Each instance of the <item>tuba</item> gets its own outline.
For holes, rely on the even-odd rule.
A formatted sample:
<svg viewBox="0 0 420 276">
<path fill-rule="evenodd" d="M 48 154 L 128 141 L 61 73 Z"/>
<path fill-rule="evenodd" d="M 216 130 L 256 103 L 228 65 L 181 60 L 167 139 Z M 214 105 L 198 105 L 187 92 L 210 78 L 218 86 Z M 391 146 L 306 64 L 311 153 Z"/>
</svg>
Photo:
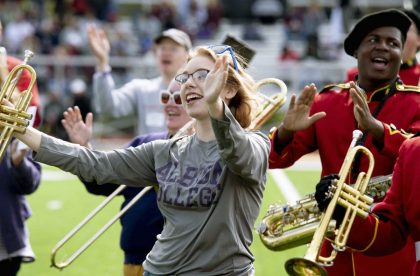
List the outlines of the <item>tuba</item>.
<svg viewBox="0 0 420 276">
<path fill-rule="evenodd" d="M 339 180 L 335 181 L 330 192 L 331 200 L 325 211 L 322 215 L 318 227 L 314 234 L 311 242 L 303 258 L 293 258 L 288 260 L 285 264 L 285 269 L 289 275 L 328 275 L 323 266 L 328 266 L 332 265 L 337 253 L 345 250 L 346 243 L 353 223 L 356 215 L 365 218 L 368 216 L 371 204 L 373 203 L 373 199 L 365 194 L 366 189 L 372 173 L 374 165 L 374 159 L 372 154 L 366 147 L 360 146 L 355 146 L 357 141 L 362 135 L 362 131 L 356 130 L 353 133 L 353 139 L 345 158 L 339 173 Z M 331 243 L 333 249 L 330 256 L 320 256 L 320 250 L 323 242 L 326 237 L 328 228 L 331 223 L 333 214 L 338 203 L 346 209 L 343 220 L 339 227 L 335 226 L 333 231 L 335 236 Z M 366 172 L 359 172 L 355 183 L 353 187 L 345 183 L 346 179 L 350 179 L 351 173 L 351 167 L 357 153 L 365 154 L 369 161 L 369 165 Z"/>
<path fill-rule="evenodd" d="M 1 161 L 11 140 L 13 132 L 24 133 L 28 125 L 32 115 L 26 112 L 32 97 L 32 90 L 36 80 L 36 72 L 30 65 L 26 64 L 33 55 L 32 51 L 26 50 L 25 53 L 25 57 L 23 63 L 13 68 L 1 89 L 0 96 L 0 100 L 7 99 L 5 100 L 11 101 L 17 84 L 24 69 L 27 70 L 31 73 L 31 80 L 26 90 L 21 92 L 14 108 L 0 104 L 0 125 L 2 129 L 0 136 L 0 161 Z"/>
<path fill-rule="evenodd" d="M 308 244 L 311 240 L 319 224 L 321 217 L 321 213 L 317 206 L 314 194 L 309 194 L 292 205 L 288 204 L 274 204 L 270 205 L 264 217 L 257 227 L 257 231 L 262 242 L 268 249 L 275 251 L 280 251 L 289 249 L 301 245 Z M 387 191 L 391 185 L 392 174 L 388 175 L 372 177 L 367 185 L 366 194 L 373 198 L 377 202 L 382 201 Z M 327 236 L 333 236 L 333 232 L 335 227 L 335 221 L 331 220 L 327 230 Z"/>
</svg>

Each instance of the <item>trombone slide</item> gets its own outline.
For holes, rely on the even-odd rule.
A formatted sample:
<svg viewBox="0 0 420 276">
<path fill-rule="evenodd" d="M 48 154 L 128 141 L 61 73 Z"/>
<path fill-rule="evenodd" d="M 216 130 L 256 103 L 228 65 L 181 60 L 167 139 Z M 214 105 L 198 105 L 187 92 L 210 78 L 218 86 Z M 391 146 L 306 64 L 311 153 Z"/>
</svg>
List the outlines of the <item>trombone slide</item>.
<svg viewBox="0 0 420 276">
<path fill-rule="evenodd" d="M 140 199 L 146 193 L 154 187 L 151 186 L 145 187 L 118 213 L 113 217 L 100 229 L 86 242 L 67 259 L 63 261 L 59 262 L 56 260 L 57 252 L 61 248 L 77 233 L 115 197 L 123 190 L 128 186 L 125 185 L 121 185 L 86 217 L 86 218 L 75 227 L 53 248 L 51 256 L 51 267 L 57 268 L 61 270 L 69 265 L 78 257 L 91 245 L 110 227 Z"/>
</svg>

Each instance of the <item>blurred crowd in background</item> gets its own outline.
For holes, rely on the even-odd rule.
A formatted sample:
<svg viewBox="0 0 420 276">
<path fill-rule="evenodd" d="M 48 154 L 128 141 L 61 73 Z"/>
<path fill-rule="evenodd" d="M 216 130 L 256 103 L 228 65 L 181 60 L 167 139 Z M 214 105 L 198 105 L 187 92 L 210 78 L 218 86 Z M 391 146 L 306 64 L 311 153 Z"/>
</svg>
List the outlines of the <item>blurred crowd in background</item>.
<svg viewBox="0 0 420 276">
<path fill-rule="evenodd" d="M 283 27 L 277 31 L 282 33 L 283 41 L 277 46 L 277 50 L 270 55 L 279 62 L 311 59 L 325 61 L 337 59 L 342 47 L 342 40 L 354 20 L 378 7 L 367 5 L 363 8 L 352 0 L 320 1 L 313 0 L 301 1 L 273 0 L 231 0 L 227 1 L 213 0 L 171 0 L 149 1 L 87 0 L 17 0 L 13 1 L 1 0 L 0 5 L 0 18 L 3 25 L 3 40 L 0 44 L 7 48 L 8 53 L 22 58 L 24 49 L 30 49 L 38 56 L 47 56 L 57 60 L 72 57 L 85 57 L 91 55 L 89 48 L 86 29 L 87 24 L 94 23 L 104 28 L 110 41 L 112 57 L 127 57 L 146 58 L 153 45 L 153 38 L 163 30 L 174 27 L 186 31 L 191 37 L 195 45 L 214 40 L 222 25 L 241 24 L 241 38 L 247 41 L 269 42 L 270 37 L 264 36 L 265 26 L 274 24 Z M 57 77 L 55 66 L 46 64 L 39 66 L 35 63 L 38 76 L 37 80 L 43 107 L 42 113 L 44 122 L 40 128 L 63 139 L 63 134 L 59 123 L 63 110 L 76 103 L 83 106 L 84 113 L 90 111 L 90 98 L 91 80 L 95 69 L 93 61 L 82 66 L 65 65 L 60 67 L 62 77 Z M 113 72 L 122 84 L 132 77 L 150 77 L 130 75 L 128 66 L 113 66 Z M 395 3 L 395 7 L 401 7 L 403 3 Z M 387 1 L 370 1 L 379 4 Z M 327 32 L 327 38 L 322 37 L 323 32 Z M 413 2 L 413 7 L 417 9 L 417 2 Z M 300 48 L 295 45 L 305 45 Z"/>
</svg>

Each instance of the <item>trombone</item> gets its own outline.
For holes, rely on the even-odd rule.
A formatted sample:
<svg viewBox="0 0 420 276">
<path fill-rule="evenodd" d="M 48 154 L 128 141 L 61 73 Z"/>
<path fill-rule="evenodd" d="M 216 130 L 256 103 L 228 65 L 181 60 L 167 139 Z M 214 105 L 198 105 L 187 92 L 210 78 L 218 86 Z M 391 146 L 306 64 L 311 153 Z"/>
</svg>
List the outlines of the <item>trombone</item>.
<svg viewBox="0 0 420 276">
<path fill-rule="evenodd" d="M 29 50 L 25 50 L 25 57 L 22 64 L 15 66 L 9 74 L 0 92 L 0 101 L 4 99 L 11 101 L 18 82 L 23 71 L 24 70 L 28 70 L 31 75 L 31 79 L 26 90 L 21 92 L 14 108 L 0 104 L 0 126 L 3 127 L 0 137 L 0 162 L 3 158 L 6 150 L 11 140 L 13 132 L 24 133 L 32 116 L 27 110 L 32 96 L 32 90 L 36 80 L 36 73 L 34 69 L 26 63 L 33 57 L 33 53 Z"/>
<path fill-rule="evenodd" d="M 333 191 L 330 192 L 332 198 L 327 208 L 322 216 L 318 227 L 314 234 L 313 238 L 303 258 L 293 258 L 288 260 L 285 264 L 285 268 L 288 274 L 293 276 L 304 275 L 319 275 L 326 276 L 327 273 L 323 266 L 331 266 L 336 256 L 339 251 L 344 251 L 349 235 L 350 231 L 356 215 L 365 218 L 368 216 L 371 205 L 374 199 L 364 194 L 372 173 L 374 165 L 374 159 L 372 154 L 365 146 L 355 146 L 357 141 L 363 135 L 360 130 L 353 131 L 353 139 L 345 158 L 339 173 L 339 179 L 333 186 Z M 333 249 L 330 256 L 326 257 L 320 256 L 320 250 L 335 209 L 338 204 L 346 208 L 346 211 L 343 220 L 340 226 L 334 230 L 335 238 L 331 243 Z M 353 187 L 345 183 L 345 179 L 350 179 L 351 173 L 351 167 L 357 153 L 359 152 L 366 155 L 369 161 L 369 166 L 366 172 L 360 172 Z"/>
<path fill-rule="evenodd" d="M 113 217 L 87 241 L 69 257 L 65 260 L 61 261 L 56 261 L 58 251 L 95 216 L 112 200 L 128 186 L 125 185 L 121 185 L 111 194 L 66 235 L 63 239 L 58 242 L 54 247 L 51 254 L 51 266 L 61 270 L 72 263 L 123 215 L 136 203 L 140 200 L 142 196 L 152 189 L 152 186 L 143 188 L 130 202 Z M 258 112 L 248 128 L 250 130 L 258 130 L 277 110 L 283 106 L 286 101 L 287 91 L 287 87 L 283 81 L 273 78 L 267 78 L 256 83 L 253 89 L 262 100 L 266 102 Z M 260 87 L 268 84 L 272 84 L 276 85 L 281 89 L 280 93 L 276 94 L 271 97 L 269 97 L 258 91 Z M 193 118 L 171 138 L 176 138 L 193 132 L 195 121 Z"/>
</svg>

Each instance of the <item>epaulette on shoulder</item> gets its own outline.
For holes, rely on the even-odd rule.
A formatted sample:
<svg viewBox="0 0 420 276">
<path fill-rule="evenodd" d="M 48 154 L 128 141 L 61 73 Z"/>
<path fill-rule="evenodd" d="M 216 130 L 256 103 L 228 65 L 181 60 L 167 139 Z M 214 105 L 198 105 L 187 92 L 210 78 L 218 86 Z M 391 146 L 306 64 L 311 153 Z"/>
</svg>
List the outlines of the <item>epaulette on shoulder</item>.
<svg viewBox="0 0 420 276">
<path fill-rule="evenodd" d="M 348 83 L 343 83 L 341 84 L 329 84 L 323 87 L 323 89 L 318 93 L 327 92 L 325 91 L 330 91 L 342 89 L 348 89 L 350 88 L 350 84 Z"/>
<path fill-rule="evenodd" d="M 420 93 L 420 86 L 407 85 L 403 84 L 398 84 L 396 85 L 397 91 L 406 92 L 415 92 Z"/>
</svg>

